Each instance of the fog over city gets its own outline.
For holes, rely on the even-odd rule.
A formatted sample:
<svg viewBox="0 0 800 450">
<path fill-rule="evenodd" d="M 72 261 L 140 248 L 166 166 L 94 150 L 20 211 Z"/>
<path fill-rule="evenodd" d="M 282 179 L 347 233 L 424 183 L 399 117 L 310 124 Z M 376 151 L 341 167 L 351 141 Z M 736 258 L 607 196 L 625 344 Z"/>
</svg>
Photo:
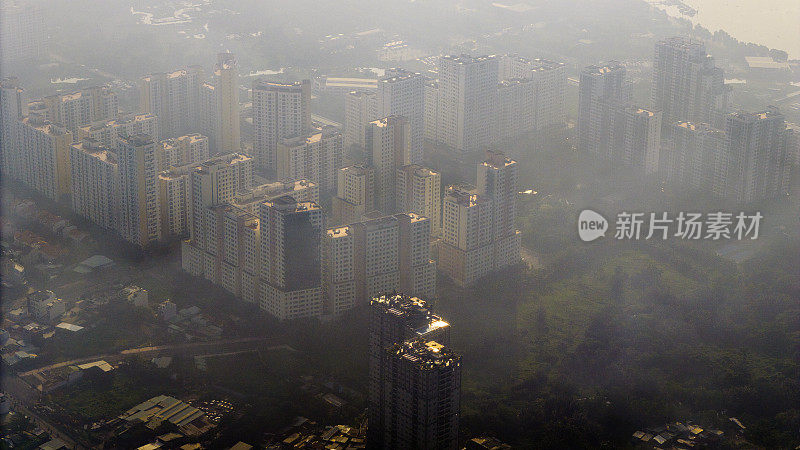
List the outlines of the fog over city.
<svg viewBox="0 0 800 450">
<path fill-rule="evenodd" d="M 800 2 L 787 0 L 0 0 L 0 449 L 597 449 L 794 449 L 800 442 Z"/>
</svg>

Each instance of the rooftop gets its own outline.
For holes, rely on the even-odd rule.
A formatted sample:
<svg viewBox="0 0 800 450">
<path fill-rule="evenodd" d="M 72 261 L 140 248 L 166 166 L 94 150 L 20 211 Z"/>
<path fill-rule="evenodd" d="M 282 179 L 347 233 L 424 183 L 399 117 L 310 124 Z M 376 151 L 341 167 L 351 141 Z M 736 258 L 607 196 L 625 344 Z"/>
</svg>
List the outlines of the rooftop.
<svg viewBox="0 0 800 450">
<path fill-rule="evenodd" d="M 351 230 L 349 226 L 344 226 L 340 227 L 330 228 L 326 230 L 326 236 L 333 238 L 341 237 L 345 237 L 350 235 L 350 230 Z"/>
<path fill-rule="evenodd" d="M 373 298 L 370 303 L 372 308 L 380 308 L 385 313 L 398 317 L 404 318 L 408 326 L 414 330 L 414 334 L 420 337 L 431 336 L 432 334 L 449 328 L 449 323 L 433 313 L 426 302 L 420 298 L 407 296 L 400 294 L 386 295 Z"/>
<path fill-rule="evenodd" d="M 781 70 L 790 70 L 789 62 L 784 61 L 775 61 L 772 57 L 767 57 L 749 56 L 745 58 L 749 68 Z"/>
<path fill-rule="evenodd" d="M 116 153 L 111 149 L 107 147 L 100 142 L 90 138 L 86 138 L 80 142 L 71 145 L 78 150 L 90 155 L 102 161 L 112 164 L 117 164 L 118 161 Z"/>
<path fill-rule="evenodd" d="M 262 80 L 258 80 L 253 83 L 253 90 L 269 90 L 286 91 L 288 92 L 292 91 L 296 91 L 302 88 L 304 84 L 308 84 L 308 80 L 306 80 L 288 83 L 272 81 Z"/>
<path fill-rule="evenodd" d="M 616 61 L 610 61 L 603 65 L 591 65 L 584 68 L 582 72 L 586 74 L 597 75 L 603 75 L 624 70 L 625 70 L 624 66 L 620 63 Z"/>
<path fill-rule="evenodd" d="M 410 361 L 424 369 L 431 369 L 441 367 L 458 366 L 461 360 L 460 356 L 453 353 L 450 349 L 435 341 L 420 338 L 411 340 L 395 345 L 390 351 L 406 360 Z"/>
<path fill-rule="evenodd" d="M 147 422 L 154 418 L 168 421 L 178 426 L 183 426 L 187 425 L 196 419 L 204 415 L 202 411 L 170 396 L 162 395 L 150 399 L 130 409 L 120 416 L 124 420 L 128 422 L 140 421 Z"/>
</svg>

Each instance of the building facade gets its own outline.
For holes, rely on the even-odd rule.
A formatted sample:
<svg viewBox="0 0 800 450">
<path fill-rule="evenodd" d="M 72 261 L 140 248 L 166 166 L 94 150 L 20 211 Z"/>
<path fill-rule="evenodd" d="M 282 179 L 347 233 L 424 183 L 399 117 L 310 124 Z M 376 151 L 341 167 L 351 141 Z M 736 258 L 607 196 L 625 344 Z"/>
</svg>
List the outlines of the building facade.
<svg viewBox="0 0 800 450">
<path fill-rule="evenodd" d="M 160 130 L 163 136 L 168 138 L 180 136 L 199 131 L 196 126 L 200 123 L 200 88 L 205 80 L 205 75 L 202 68 L 196 65 L 168 73 L 158 73 L 147 75 L 140 80 L 140 112 L 157 116 L 160 123 Z"/>
<path fill-rule="evenodd" d="M 724 84 L 724 76 L 722 70 L 716 67 L 713 58 L 707 54 L 705 47 L 701 42 L 689 38 L 679 37 L 672 37 L 658 41 L 655 46 L 653 69 L 652 102 L 655 108 L 663 112 L 665 122 L 670 124 L 676 121 L 688 121 L 696 123 L 707 123 L 718 128 L 722 127 L 727 107 L 729 91 Z"/>
<path fill-rule="evenodd" d="M 473 57 L 466 55 L 446 56 L 439 59 L 439 76 L 438 87 L 439 93 L 438 140 L 443 144 L 460 151 L 471 153 L 480 151 L 492 144 L 496 134 L 494 127 L 496 111 L 496 91 L 498 79 L 498 57 L 492 56 Z"/>
<path fill-rule="evenodd" d="M 430 169 L 417 165 L 412 164 L 401 167 L 397 170 L 396 191 L 396 211 L 401 212 L 411 212 L 430 218 L 431 236 L 439 236 L 441 232 L 441 200 L 442 196 L 441 189 L 441 174 Z"/>
<path fill-rule="evenodd" d="M 253 155 L 256 162 L 256 166 L 270 173 L 277 172 L 278 144 L 281 139 L 299 136 L 311 132 L 310 104 L 311 86 L 308 80 L 292 83 L 267 82 L 262 80 L 253 83 L 252 94 L 254 137 Z"/>
<path fill-rule="evenodd" d="M 291 180 L 308 179 L 316 183 L 322 192 L 331 192 L 336 190 L 337 172 L 343 165 L 343 140 L 338 128 L 326 126 L 309 134 L 280 139 L 278 143 L 277 154 L 277 178 L 281 180 Z"/>
<path fill-rule="evenodd" d="M 118 165 L 120 176 L 120 197 L 119 201 L 120 211 L 118 226 L 120 234 L 125 240 L 139 247 L 144 247 L 162 238 L 160 218 L 160 201 L 158 189 L 158 173 L 157 144 L 149 135 L 137 134 L 132 136 L 120 137 L 117 149 Z"/>
<path fill-rule="evenodd" d="M 113 150 L 90 138 L 70 146 L 70 153 L 72 204 L 73 211 L 88 219 L 97 225 L 110 230 L 117 230 L 118 224 L 120 191 L 119 186 L 119 169 L 116 155 Z"/>
</svg>

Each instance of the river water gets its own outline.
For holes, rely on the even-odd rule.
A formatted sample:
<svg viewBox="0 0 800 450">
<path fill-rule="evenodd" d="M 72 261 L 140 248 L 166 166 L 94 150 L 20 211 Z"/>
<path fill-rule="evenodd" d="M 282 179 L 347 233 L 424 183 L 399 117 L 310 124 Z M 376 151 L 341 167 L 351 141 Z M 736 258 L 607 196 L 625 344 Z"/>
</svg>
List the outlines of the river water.
<svg viewBox="0 0 800 450">
<path fill-rule="evenodd" d="M 794 59 L 800 58 L 800 0 L 681 0 L 687 5 L 697 10 L 695 17 L 684 17 L 708 29 L 712 32 L 721 29 L 740 41 L 751 42 L 786 51 Z M 681 16 L 676 6 L 664 7 L 657 5 L 673 16 Z"/>
</svg>

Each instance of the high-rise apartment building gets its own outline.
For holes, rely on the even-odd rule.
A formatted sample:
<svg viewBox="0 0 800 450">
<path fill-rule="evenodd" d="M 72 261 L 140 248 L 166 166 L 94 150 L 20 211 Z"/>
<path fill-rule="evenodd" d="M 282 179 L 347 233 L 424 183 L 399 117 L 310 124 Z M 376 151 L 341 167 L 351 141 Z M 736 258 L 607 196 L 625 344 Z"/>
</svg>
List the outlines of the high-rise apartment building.
<svg viewBox="0 0 800 450">
<path fill-rule="evenodd" d="M 204 225 L 205 211 L 208 207 L 228 203 L 235 195 L 249 191 L 253 184 L 253 159 L 247 155 L 234 153 L 213 158 L 191 168 L 188 197 L 192 200 L 189 210 L 189 228 L 190 236 L 196 246 L 202 249 L 208 240 L 203 234 L 205 229 Z"/>
<path fill-rule="evenodd" d="M 119 188 L 119 169 L 116 155 L 113 150 L 97 141 L 88 138 L 78 143 L 71 145 L 70 152 L 72 207 L 73 211 L 91 221 L 97 225 L 110 230 L 118 230 L 118 224 L 120 193 Z"/>
<path fill-rule="evenodd" d="M 438 269 L 459 286 L 467 286 L 484 276 L 492 272 L 494 251 L 493 224 L 494 211 L 491 199 L 481 196 L 474 191 L 463 187 L 449 186 L 446 191 L 443 201 L 443 217 L 442 238 L 438 246 Z"/>
<path fill-rule="evenodd" d="M 158 117 L 161 132 L 164 137 L 175 137 L 199 131 L 196 126 L 201 122 L 200 95 L 200 87 L 206 79 L 202 68 L 197 65 L 167 73 L 157 73 L 148 75 L 142 78 L 140 84 L 140 109 L 142 113 L 152 114 Z"/>
<path fill-rule="evenodd" d="M 731 114 L 726 117 L 726 152 L 729 158 L 727 174 L 724 178 L 728 181 L 728 197 L 737 202 L 746 203 L 779 197 L 786 194 L 788 190 L 791 162 L 790 147 L 792 140 L 791 131 L 787 126 L 784 116 L 776 108 L 772 107 L 764 111 L 753 113 L 742 112 Z"/>
<path fill-rule="evenodd" d="M 492 234 L 497 237 L 515 235 L 517 184 L 517 163 L 500 152 L 487 151 L 485 160 L 477 164 L 477 194 L 492 200 L 493 218 Z"/>
<path fill-rule="evenodd" d="M 432 298 L 436 292 L 436 263 L 431 258 L 431 219 L 414 213 L 409 212 L 395 214 L 399 230 L 399 247 L 400 291 L 425 298 Z"/>
<path fill-rule="evenodd" d="M 440 100 L 439 95 L 439 83 L 432 79 L 426 79 L 424 86 L 424 123 L 423 132 L 424 140 L 432 142 L 441 142 L 442 140 L 439 135 Z"/>
<path fill-rule="evenodd" d="M 73 141 L 73 135 L 67 128 L 36 117 L 26 117 L 17 122 L 17 137 L 16 154 L 12 159 L 17 161 L 17 170 L 12 175 L 43 196 L 57 201 L 71 193 L 70 181 L 71 177 L 69 148 Z"/>
<path fill-rule="evenodd" d="M 221 144 L 221 126 L 219 106 L 219 98 L 218 91 L 214 85 L 206 82 L 200 85 L 199 98 L 199 121 L 197 124 L 197 129 L 202 131 L 202 134 L 208 136 L 210 150 L 212 154 L 225 153 L 219 149 Z"/>
<path fill-rule="evenodd" d="M 158 190 L 158 177 L 157 144 L 150 136 L 142 134 L 137 134 L 120 138 L 117 146 L 118 168 L 120 175 L 120 183 L 119 187 L 120 195 L 119 204 L 120 210 L 118 226 L 121 236 L 130 243 L 142 247 L 161 239 L 160 208 L 160 202 Z"/>
<path fill-rule="evenodd" d="M 566 88 L 567 84 L 566 63 L 537 58 L 531 60 L 531 77 L 535 86 L 534 100 L 535 128 L 539 130 L 555 126 L 563 126 L 566 119 Z"/>
<path fill-rule="evenodd" d="M 391 215 L 379 218 L 350 224 L 355 243 L 353 264 L 357 300 L 365 301 L 373 296 L 387 293 L 396 292 L 400 289 L 400 264 L 399 257 L 400 249 L 399 236 L 400 232 L 397 219 Z"/>
<path fill-rule="evenodd" d="M 579 85 L 578 134 L 578 151 L 591 153 L 603 161 L 610 161 L 612 157 L 611 152 L 610 138 L 615 109 L 627 103 L 630 99 L 630 86 L 625 80 L 626 69 L 620 64 L 613 61 L 606 64 L 588 66 L 581 71 Z"/>
<path fill-rule="evenodd" d="M 337 226 L 363 221 L 365 215 L 375 210 L 374 193 L 374 169 L 370 166 L 361 164 L 340 168 L 337 173 L 337 195 L 332 198 L 332 215 L 330 219 L 330 225 Z"/>
<path fill-rule="evenodd" d="M 362 150 L 366 146 L 364 130 L 368 123 L 380 118 L 391 116 L 401 116 L 405 118 L 410 130 L 409 158 L 412 163 L 421 163 L 423 156 L 423 148 L 425 121 L 425 78 L 420 74 L 397 68 L 387 70 L 386 74 L 377 81 L 377 92 L 352 91 L 345 98 L 345 148 L 350 149 L 354 146 Z"/>
<path fill-rule="evenodd" d="M 679 189 L 691 189 L 708 192 L 721 198 L 726 196 L 725 188 L 726 184 L 724 178 L 727 174 L 727 167 L 726 140 L 725 133 L 706 124 L 695 124 L 690 122 L 683 121 L 672 124 L 664 153 L 666 160 L 667 180 L 669 184 Z"/>
<path fill-rule="evenodd" d="M 696 123 L 707 123 L 718 128 L 722 127 L 727 106 L 729 91 L 724 84 L 723 71 L 715 66 L 713 58 L 706 53 L 705 46 L 700 42 L 692 39 L 680 37 L 672 37 L 656 42 L 653 69 L 652 102 L 655 108 L 663 112 L 665 124 L 671 124 L 677 121 L 688 121 Z"/>
<path fill-rule="evenodd" d="M 660 163 L 662 119 L 662 113 L 658 111 L 645 109 L 635 106 L 628 105 L 614 108 L 612 112 L 614 116 L 612 120 L 609 141 L 612 169 L 616 170 L 620 167 L 624 167 L 636 176 L 643 177 L 656 174 L 661 168 Z"/>
<path fill-rule="evenodd" d="M 435 264 L 430 258 L 430 219 L 413 213 L 403 213 L 354 223 L 344 226 L 329 228 L 323 238 L 322 246 L 323 264 L 323 289 L 326 311 L 331 314 L 338 314 L 357 305 L 362 305 L 374 296 L 398 291 L 429 298 L 435 294 L 436 274 Z"/>
<path fill-rule="evenodd" d="M 390 213 L 396 210 L 395 194 L 397 169 L 410 163 L 410 134 L 411 130 L 406 119 L 401 116 L 391 116 L 370 122 L 367 126 L 365 139 L 366 143 L 365 151 L 368 164 L 375 168 L 375 196 L 377 209 L 385 213 Z"/>
<path fill-rule="evenodd" d="M 114 119 L 104 120 L 100 120 L 84 126 L 80 127 L 77 132 L 78 140 L 89 138 L 95 140 L 112 149 L 116 149 L 119 136 L 131 136 L 137 134 L 145 134 L 151 137 L 154 141 L 159 142 L 161 135 L 158 118 L 154 115 L 150 114 L 129 114 Z"/>
<path fill-rule="evenodd" d="M 566 67 L 564 63 L 539 58 L 531 59 L 507 55 L 500 58 L 499 79 L 501 83 L 517 79 L 531 79 L 533 95 L 531 102 L 533 129 L 538 130 L 554 126 L 562 126 L 565 121 L 565 99 L 567 79 L 566 72 Z M 498 105 L 502 105 L 506 100 L 501 97 Z"/>
<path fill-rule="evenodd" d="M 477 165 L 477 191 L 479 195 L 491 200 L 492 218 L 492 266 L 494 271 L 520 262 L 521 248 L 520 235 L 515 226 L 516 214 L 517 180 L 517 162 L 507 157 L 502 153 L 487 151 L 485 160 Z"/>
<path fill-rule="evenodd" d="M 439 236 L 441 232 L 441 174 L 425 167 L 413 164 L 401 167 L 397 170 L 396 191 L 396 209 L 400 212 L 412 212 L 430 218 L 431 236 Z"/>
<path fill-rule="evenodd" d="M 292 83 L 281 83 L 260 80 L 253 83 L 252 94 L 253 111 L 254 143 L 253 151 L 257 167 L 274 174 L 277 170 L 278 158 L 278 144 L 281 139 L 303 135 L 311 131 L 310 105 L 311 85 L 308 80 Z"/>
<path fill-rule="evenodd" d="M 261 298 L 260 307 L 280 320 L 307 317 L 317 317 L 323 315 L 323 303 L 321 283 L 320 243 L 322 237 L 324 221 L 323 214 L 319 206 L 313 202 L 298 202 L 290 196 L 285 196 L 265 202 L 260 205 L 259 212 L 261 243 Z"/>
<path fill-rule="evenodd" d="M 371 121 L 376 119 L 378 115 L 377 108 L 377 95 L 375 92 L 353 91 L 345 95 L 344 148 L 349 151 L 353 148 L 363 149 L 365 146 L 365 126 Z"/>
<path fill-rule="evenodd" d="M 0 2 L 0 14 L 3 24 L 0 28 L 0 42 L 2 42 L 2 51 L 0 56 L 3 64 L 13 64 L 34 61 L 46 54 L 46 48 L 48 33 L 44 22 L 43 5 L 35 1 L 23 0 L 15 0 Z"/>
<path fill-rule="evenodd" d="M 458 434 L 460 411 L 461 357 L 439 342 L 422 338 L 400 342 L 387 350 L 389 354 L 385 361 L 386 367 L 383 381 L 386 400 L 383 411 L 385 415 L 382 448 L 393 449 L 417 448 L 422 449 L 458 449 Z"/>
<path fill-rule="evenodd" d="M 232 153 L 172 167 L 160 173 L 158 178 L 161 203 L 162 236 L 180 236 L 187 235 L 195 219 L 199 222 L 202 218 L 195 216 L 194 208 L 196 204 L 200 215 L 204 207 L 227 202 L 238 193 L 247 192 L 252 186 L 253 175 L 252 158 L 242 154 Z M 196 194 L 197 198 L 192 197 Z"/>
<path fill-rule="evenodd" d="M 209 138 L 200 134 L 195 133 L 176 138 L 168 139 L 160 142 L 161 147 L 160 152 L 163 159 L 160 165 L 161 170 L 165 170 L 171 167 L 177 167 L 189 164 L 199 163 L 210 158 Z"/>
<path fill-rule="evenodd" d="M 160 215 L 161 233 L 163 237 L 182 236 L 188 233 L 190 219 L 189 214 L 191 204 L 190 191 L 190 168 L 184 167 L 173 167 L 158 174 L 158 187 L 160 202 Z"/>
<path fill-rule="evenodd" d="M 221 286 L 246 302 L 266 307 L 261 297 L 261 228 L 258 213 L 261 204 L 287 195 L 299 202 L 318 202 L 319 191 L 316 185 L 306 180 L 296 181 L 271 183 L 255 187 L 244 192 L 236 194 L 226 202 L 209 206 L 198 212 L 202 229 L 196 229 L 190 239 L 182 243 L 182 269 L 194 276 L 201 276 Z"/>
<path fill-rule="evenodd" d="M 336 189 L 337 177 L 337 170 L 343 166 L 343 143 L 342 136 L 338 129 L 330 126 L 326 126 L 309 134 L 300 135 L 289 138 L 283 138 L 279 140 L 277 150 L 277 178 L 282 180 L 287 179 L 308 179 L 316 183 L 322 192 L 331 192 Z"/>
<path fill-rule="evenodd" d="M 216 87 L 219 103 L 218 114 L 220 125 L 217 146 L 217 152 L 238 152 L 241 145 L 240 141 L 239 90 L 239 77 L 237 60 L 232 53 L 219 53 L 215 74 L 217 78 Z"/>
<path fill-rule="evenodd" d="M 496 134 L 494 127 L 496 111 L 496 93 L 498 78 L 498 57 L 492 56 L 473 57 L 466 55 L 446 56 L 439 59 L 439 79 L 438 83 L 439 95 L 438 140 L 449 147 L 465 152 L 478 152 L 492 144 Z"/>
<path fill-rule="evenodd" d="M 499 140 L 510 140 L 532 132 L 536 130 L 535 115 L 535 85 L 532 79 L 515 78 L 510 80 L 501 81 L 498 86 L 498 95 L 497 112 L 495 117 L 498 136 Z"/>
<path fill-rule="evenodd" d="M 115 118 L 119 112 L 119 101 L 116 93 L 106 86 L 96 86 L 65 94 L 58 94 L 45 97 L 42 100 L 47 111 L 47 118 L 54 123 L 61 124 L 73 133 L 77 133 L 78 128 L 100 120 L 107 120 Z"/>
<path fill-rule="evenodd" d="M 424 392 L 426 383 L 415 376 L 417 370 L 397 370 L 396 361 L 391 360 L 398 355 L 395 349 L 396 345 L 421 339 L 436 342 L 441 345 L 449 345 L 450 325 L 434 313 L 424 300 L 400 294 L 391 294 L 373 298 L 370 303 L 370 315 L 368 425 L 367 437 L 370 448 L 454 448 L 455 442 L 449 443 L 440 436 L 453 434 L 457 437 L 459 411 L 457 405 L 453 405 L 451 396 L 439 395 L 430 396 Z M 427 385 L 432 389 L 452 389 L 451 395 L 460 391 L 460 381 L 454 378 L 447 380 L 442 377 L 437 385 Z M 441 433 L 428 429 L 425 415 L 438 413 L 439 424 L 437 428 Z M 402 385 L 409 390 L 418 390 L 417 403 L 405 392 L 400 391 Z M 400 373 L 404 371 L 407 378 L 401 382 Z M 410 421 L 416 419 L 416 426 L 411 425 Z M 436 408 L 437 403 L 442 407 L 441 411 Z M 428 357 L 423 357 L 418 361 L 425 361 Z M 397 429 L 401 424 L 405 430 Z"/>
<path fill-rule="evenodd" d="M 378 80 L 377 100 L 377 117 L 371 120 L 383 117 L 396 116 L 401 116 L 405 118 L 409 128 L 410 137 L 409 146 L 409 161 L 413 164 L 421 164 L 423 159 L 424 119 L 424 78 L 421 74 L 398 69 L 391 69 L 386 75 Z"/>
<path fill-rule="evenodd" d="M 323 307 L 325 315 L 338 315 L 355 307 L 357 298 L 356 289 L 354 258 L 355 244 L 354 235 L 350 226 L 337 226 L 326 230 L 321 243 L 321 256 L 322 264 L 321 271 L 323 291 Z"/>
<path fill-rule="evenodd" d="M 18 149 L 19 142 L 17 134 L 17 123 L 24 115 L 24 105 L 22 101 L 23 90 L 17 78 L 13 77 L 0 79 L 0 169 L 3 174 L 14 177 L 14 173 L 19 173 L 21 167 L 18 159 L 20 155 Z"/>
</svg>

